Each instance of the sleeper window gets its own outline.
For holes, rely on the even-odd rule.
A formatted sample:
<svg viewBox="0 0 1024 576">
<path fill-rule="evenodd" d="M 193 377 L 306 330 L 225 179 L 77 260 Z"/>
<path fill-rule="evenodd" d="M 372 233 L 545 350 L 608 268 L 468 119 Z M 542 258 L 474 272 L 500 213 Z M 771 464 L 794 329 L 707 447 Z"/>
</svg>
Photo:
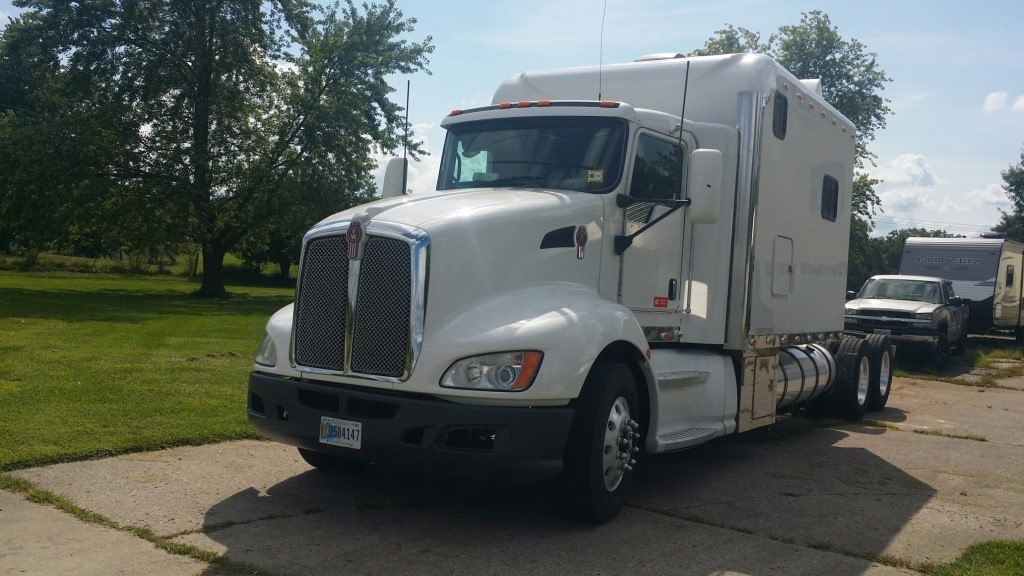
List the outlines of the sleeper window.
<svg viewBox="0 0 1024 576">
<path fill-rule="evenodd" d="M 821 218 L 834 222 L 836 221 L 838 214 L 839 184 L 837 179 L 826 174 L 823 179 L 821 198 Z"/>
</svg>

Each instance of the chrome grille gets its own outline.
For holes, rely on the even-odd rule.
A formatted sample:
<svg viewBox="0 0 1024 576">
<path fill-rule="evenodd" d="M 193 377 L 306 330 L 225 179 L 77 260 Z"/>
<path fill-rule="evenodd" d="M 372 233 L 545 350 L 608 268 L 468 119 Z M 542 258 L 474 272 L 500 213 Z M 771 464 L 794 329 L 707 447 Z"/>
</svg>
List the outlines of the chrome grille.
<svg viewBox="0 0 1024 576">
<path fill-rule="evenodd" d="M 367 240 L 361 265 L 354 317 L 351 368 L 354 373 L 394 377 L 402 377 L 406 370 L 410 339 L 410 322 L 412 291 L 411 246 L 405 241 L 371 235 Z"/>
<path fill-rule="evenodd" d="M 915 314 L 911 312 L 884 310 L 868 310 L 862 309 L 857 313 L 862 316 L 875 316 L 893 318 L 913 318 Z"/>
<path fill-rule="evenodd" d="M 347 253 L 348 244 L 344 236 L 329 236 L 312 240 L 306 245 L 296 301 L 294 356 L 296 364 L 307 367 L 343 371 L 346 339 L 346 320 L 348 304 L 348 286 L 349 264 Z"/>
</svg>

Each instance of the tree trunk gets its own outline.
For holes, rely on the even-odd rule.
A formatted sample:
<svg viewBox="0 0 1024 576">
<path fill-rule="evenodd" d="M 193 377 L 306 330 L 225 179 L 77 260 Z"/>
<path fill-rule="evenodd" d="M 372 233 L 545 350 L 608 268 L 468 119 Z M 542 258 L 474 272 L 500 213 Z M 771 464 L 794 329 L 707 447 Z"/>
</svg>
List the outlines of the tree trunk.
<svg viewBox="0 0 1024 576">
<path fill-rule="evenodd" d="M 283 282 L 288 282 L 290 278 L 290 269 L 292 263 L 289 256 L 279 256 L 277 259 L 277 264 L 279 268 L 278 277 Z"/>
<path fill-rule="evenodd" d="M 225 287 L 223 269 L 223 261 L 225 254 L 225 250 L 217 246 L 213 246 L 203 245 L 202 250 L 203 270 L 202 279 L 200 287 L 194 294 L 199 297 L 210 298 L 224 297 L 228 295 Z"/>
</svg>

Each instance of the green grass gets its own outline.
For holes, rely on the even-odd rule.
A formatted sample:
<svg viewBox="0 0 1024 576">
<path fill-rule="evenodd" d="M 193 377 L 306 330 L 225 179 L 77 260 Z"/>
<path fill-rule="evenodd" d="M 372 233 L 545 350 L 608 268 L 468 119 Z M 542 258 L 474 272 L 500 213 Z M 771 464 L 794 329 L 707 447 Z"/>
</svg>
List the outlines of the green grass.
<svg viewBox="0 0 1024 576">
<path fill-rule="evenodd" d="M 1024 363 L 997 366 L 997 362 L 1006 360 L 1022 362 L 1024 358 L 1021 348 L 1010 338 L 972 337 L 967 350 L 962 356 L 950 356 L 942 368 L 935 367 L 925 355 L 917 355 L 904 351 L 898 354 L 894 376 L 939 381 L 968 386 L 987 388 L 996 388 L 1001 387 L 997 380 L 1024 375 Z M 961 377 L 975 369 L 982 369 L 990 372 L 977 379 L 965 379 Z"/>
<path fill-rule="evenodd" d="M 1015 541 L 1003 540 L 979 543 L 968 548 L 958 559 L 951 563 L 940 567 L 934 572 L 935 576 L 1018 576 L 1024 573 L 1024 541 Z"/>
<path fill-rule="evenodd" d="M 267 317 L 292 299 L 292 290 L 284 288 L 230 288 L 233 298 L 203 301 L 190 296 L 197 284 L 172 276 L 121 276 L 97 274 L 0 272 L 0 403 L 6 410 L 0 422 L 0 471 L 61 461 L 180 445 L 254 436 L 245 416 L 246 378 Z"/>
</svg>

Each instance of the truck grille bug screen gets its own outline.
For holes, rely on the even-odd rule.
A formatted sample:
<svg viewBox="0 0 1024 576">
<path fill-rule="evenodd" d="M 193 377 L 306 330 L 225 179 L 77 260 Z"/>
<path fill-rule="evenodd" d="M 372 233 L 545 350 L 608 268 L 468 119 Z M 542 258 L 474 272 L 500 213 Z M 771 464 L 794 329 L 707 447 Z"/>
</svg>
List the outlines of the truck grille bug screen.
<svg viewBox="0 0 1024 576">
<path fill-rule="evenodd" d="M 378 237 L 370 237 L 367 242 L 359 280 L 352 347 L 352 371 L 357 373 L 396 377 L 401 377 L 405 372 L 410 333 L 411 267 L 410 245 L 403 241 Z"/>
<path fill-rule="evenodd" d="M 344 235 L 312 239 L 306 247 L 296 299 L 294 359 L 301 366 L 338 372 L 346 372 L 346 354 L 350 354 L 347 371 L 357 374 L 399 378 L 405 376 L 409 351 L 412 290 L 411 245 L 403 240 L 374 236 L 368 237 L 359 266 L 350 266 L 347 241 Z M 349 274 L 358 274 L 354 308 L 349 309 Z M 346 322 L 352 325 L 352 334 L 346 332 Z"/>
<path fill-rule="evenodd" d="M 313 239 L 306 247 L 301 277 L 296 296 L 295 360 L 299 365 L 315 368 L 340 371 L 344 369 L 344 356 L 346 341 L 346 323 L 348 296 L 349 261 L 347 257 L 347 242 L 344 235 Z"/>
</svg>

